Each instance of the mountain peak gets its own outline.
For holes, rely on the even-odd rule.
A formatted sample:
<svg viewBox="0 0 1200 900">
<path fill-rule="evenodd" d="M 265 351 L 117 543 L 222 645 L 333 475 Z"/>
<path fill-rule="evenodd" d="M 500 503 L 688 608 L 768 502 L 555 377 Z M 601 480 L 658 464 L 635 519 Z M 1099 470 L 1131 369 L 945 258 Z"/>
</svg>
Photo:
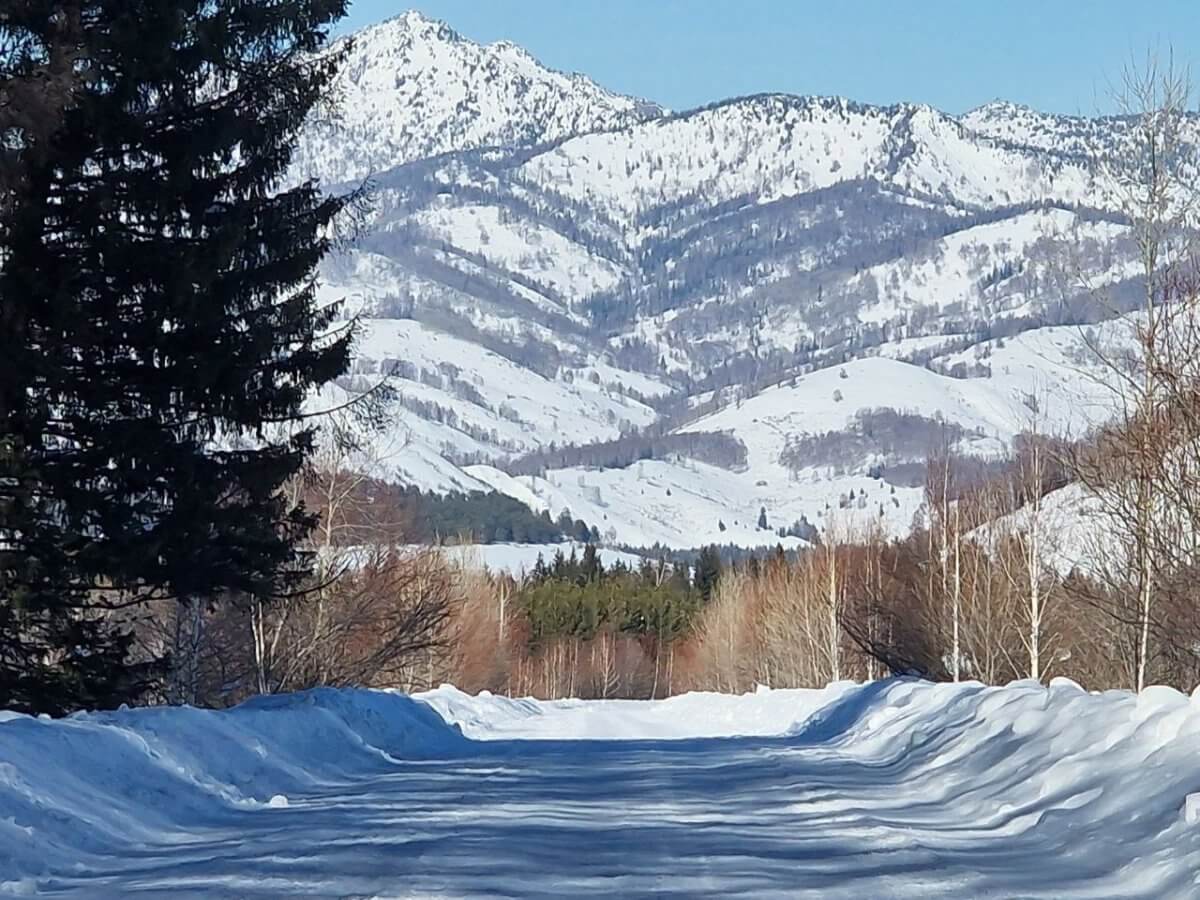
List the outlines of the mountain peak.
<svg viewBox="0 0 1200 900">
<path fill-rule="evenodd" d="M 1041 115 L 1038 111 L 1029 106 L 1000 98 L 996 98 L 969 110 L 963 117 L 964 119 L 975 118 L 986 118 L 1005 117 L 1015 115 Z"/>
<path fill-rule="evenodd" d="M 521 46 L 507 39 L 500 39 L 485 46 L 496 52 L 516 54 L 527 57 L 531 55 Z"/>
<path fill-rule="evenodd" d="M 400 21 L 408 27 L 427 25 L 440 25 L 445 23 L 440 20 L 428 16 L 416 9 L 410 9 L 392 18 L 393 20 Z"/>
<path fill-rule="evenodd" d="M 426 15 L 414 8 L 375 23 L 365 26 L 356 32 L 341 39 L 343 41 L 353 38 L 356 42 L 369 42 L 374 43 L 410 39 L 427 41 L 456 42 L 468 40 L 443 21 Z"/>
<path fill-rule="evenodd" d="M 356 181 L 412 161 L 449 152 L 495 146 L 546 144 L 584 132 L 611 128 L 661 115 L 660 106 L 610 91 L 583 75 L 562 73 L 544 66 L 521 47 L 505 39 L 485 46 L 462 36 L 445 23 L 412 9 L 347 37 L 353 42 L 339 79 L 341 102 L 336 118 L 311 122 L 294 157 L 293 176 L 332 184 Z"/>
</svg>

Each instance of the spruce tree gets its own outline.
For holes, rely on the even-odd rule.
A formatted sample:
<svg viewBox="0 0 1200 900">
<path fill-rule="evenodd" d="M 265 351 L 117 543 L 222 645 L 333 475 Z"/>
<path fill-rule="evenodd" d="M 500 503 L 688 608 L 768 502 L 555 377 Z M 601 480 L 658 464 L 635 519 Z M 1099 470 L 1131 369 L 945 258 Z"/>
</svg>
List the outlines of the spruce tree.
<svg viewBox="0 0 1200 900">
<path fill-rule="evenodd" d="M 346 0 L 79 0 L 73 3 L 13 0 L 0 15 L 0 96 L 11 98 L 53 60 L 69 61 L 51 121 L 39 133 L 12 113 L 0 122 L 5 154 L 0 259 L 0 354 L 0 706 L 59 711 L 83 705 L 106 705 L 137 694 L 151 672 L 128 661 L 127 612 L 157 598 L 193 605 L 226 593 L 271 597 L 295 587 L 305 570 L 295 542 L 313 523 L 306 511 L 286 506 L 279 487 L 299 471 L 312 448 L 313 430 L 300 421 L 306 397 L 347 369 L 352 328 L 332 328 L 336 309 L 317 307 L 313 274 L 351 197 L 326 197 L 311 183 L 283 189 L 294 140 L 310 109 L 326 95 L 340 58 L 317 54 Z"/>
<path fill-rule="evenodd" d="M 719 549 L 714 545 L 704 546 L 700 551 L 696 561 L 693 576 L 693 586 L 704 602 L 710 600 L 720 578 L 722 567 Z"/>
<path fill-rule="evenodd" d="M 598 553 L 597 548 L 594 544 L 590 543 L 585 546 L 581 562 L 581 577 L 584 582 L 592 582 L 599 581 L 603 575 L 603 566 Z"/>
</svg>

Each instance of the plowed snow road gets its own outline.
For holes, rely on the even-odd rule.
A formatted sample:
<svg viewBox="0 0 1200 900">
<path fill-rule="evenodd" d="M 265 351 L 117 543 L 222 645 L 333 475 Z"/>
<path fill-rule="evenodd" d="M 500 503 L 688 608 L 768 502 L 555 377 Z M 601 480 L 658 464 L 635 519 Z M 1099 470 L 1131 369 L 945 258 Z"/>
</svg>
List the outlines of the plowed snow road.
<svg viewBox="0 0 1200 900">
<path fill-rule="evenodd" d="M 1181 811 L 1188 791 L 1200 791 L 1200 711 L 1179 694 L 1091 696 L 1071 686 L 990 688 L 887 683 L 819 692 L 774 692 L 735 698 L 699 694 L 659 703 L 538 703 L 466 696 L 445 688 L 423 698 L 470 738 L 430 739 L 432 714 L 407 698 L 378 695 L 364 716 L 408 716 L 430 732 L 400 753 L 367 740 L 335 752 L 321 727 L 307 738 L 296 710 L 257 709 L 262 749 L 284 774 L 271 776 L 287 798 L 191 805 L 162 815 L 156 781 L 122 794 L 133 801 L 102 827 L 130 823 L 123 840 L 49 863 L 49 872 L 7 885 L 63 895 L 107 896 L 534 897 L 606 896 L 891 898 L 978 897 L 1196 897 L 1200 839 Z M 270 727 L 273 713 L 297 722 L 293 739 L 323 748 L 305 769 L 305 752 L 284 760 L 270 742 L 285 739 Z M 139 732 L 159 758 L 172 713 L 167 710 Z M 316 707 L 324 714 L 340 695 L 328 693 Z M 188 778 L 203 785 L 212 774 L 188 769 Z M 237 783 L 233 762 L 220 784 Z M 338 713 L 353 727 L 354 704 Z"/>
</svg>

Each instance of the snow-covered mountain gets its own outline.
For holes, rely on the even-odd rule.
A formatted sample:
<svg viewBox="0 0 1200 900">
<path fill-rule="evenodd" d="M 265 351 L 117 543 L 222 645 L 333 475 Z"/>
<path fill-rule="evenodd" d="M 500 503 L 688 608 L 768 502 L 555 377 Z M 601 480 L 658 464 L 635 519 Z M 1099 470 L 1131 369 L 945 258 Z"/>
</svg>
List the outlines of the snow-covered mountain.
<svg viewBox="0 0 1200 900">
<path fill-rule="evenodd" d="M 763 204 L 856 180 L 868 180 L 930 203 L 947 203 L 958 208 L 987 208 L 1031 201 L 1080 199 L 1086 189 L 1086 174 L 1056 154 L 1037 154 L 985 140 L 955 119 L 926 106 L 904 104 L 891 107 L 875 107 L 838 99 L 760 94 L 620 129 L 578 136 L 530 159 L 521 172 L 573 200 L 595 202 L 613 212 L 629 215 L 673 205 L 694 209 L 750 197 Z"/>
<path fill-rule="evenodd" d="M 836 99 L 761 94 L 678 114 L 606 91 L 586 78 L 550 72 L 512 44 L 480 46 L 413 12 L 355 35 L 340 122 L 314 122 L 303 145 L 298 167 L 330 184 L 374 174 L 375 207 L 359 244 L 326 265 L 323 290 L 369 320 L 355 375 L 359 387 L 386 375 L 400 394 L 393 420 L 381 443 L 391 475 L 434 489 L 498 489 L 554 516 L 569 508 L 614 542 L 632 544 L 773 543 L 782 527 L 797 541 L 811 528 L 880 524 L 896 533 L 909 527 L 922 501 L 912 470 L 929 448 L 931 429 L 947 429 L 963 452 L 996 456 L 1024 426 L 1032 396 L 1042 398 L 1052 427 L 1082 431 L 1102 405 L 1085 376 L 1087 329 L 1137 297 L 1138 272 L 1123 220 L 1097 180 L 1093 156 L 1128 140 L 1128 120 L 1048 116 L 1012 104 L 992 103 L 957 119 L 921 104 L 877 107 Z M 662 432 L 694 438 L 650 444 Z M 1200 119 L 1186 123 L 1200 147 Z"/>
<path fill-rule="evenodd" d="M 348 52 L 339 82 L 337 111 L 321 111 L 307 130 L 295 161 L 295 175 L 331 184 L 358 180 L 407 162 L 452 151 L 489 146 L 533 146 L 582 132 L 618 126 L 662 114 L 656 104 L 607 91 L 585 76 L 553 71 L 541 65 L 520 47 L 506 41 L 483 46 L 462 37 L 444 23 L 410 10 L 334 43 L 329 52 Z"/>
</svg>

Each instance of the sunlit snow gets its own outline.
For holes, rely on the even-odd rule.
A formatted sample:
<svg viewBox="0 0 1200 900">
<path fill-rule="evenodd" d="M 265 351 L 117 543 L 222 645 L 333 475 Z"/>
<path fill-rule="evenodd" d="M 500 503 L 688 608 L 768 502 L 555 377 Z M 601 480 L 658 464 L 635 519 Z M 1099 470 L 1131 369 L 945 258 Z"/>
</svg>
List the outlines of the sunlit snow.
<svg viewBox="0 0 1200 900">
<path fill-rule="evenodd" d="M 662 701 L 537 701 L 466 695 L 447 687 L 415 698 L 379 692 L 327 690 L 258 700 L 226 713 L 176 708 L 80 715 L 54 722 L 7 714 L 0 724 L 0 892 L 89 897 L 151 895 L 428 897 L 499 896 L 879 897 L 1182 898 L 1197 896 L 1200 832 L 1189 816 L 1199 790 L 1200 706 L 1171 689 L 1089 694 L 1067 681 L 999 687 L 888 681 L 813 691 L 766 691 L 739 697 L 695 693 Z"/>
</svg>

